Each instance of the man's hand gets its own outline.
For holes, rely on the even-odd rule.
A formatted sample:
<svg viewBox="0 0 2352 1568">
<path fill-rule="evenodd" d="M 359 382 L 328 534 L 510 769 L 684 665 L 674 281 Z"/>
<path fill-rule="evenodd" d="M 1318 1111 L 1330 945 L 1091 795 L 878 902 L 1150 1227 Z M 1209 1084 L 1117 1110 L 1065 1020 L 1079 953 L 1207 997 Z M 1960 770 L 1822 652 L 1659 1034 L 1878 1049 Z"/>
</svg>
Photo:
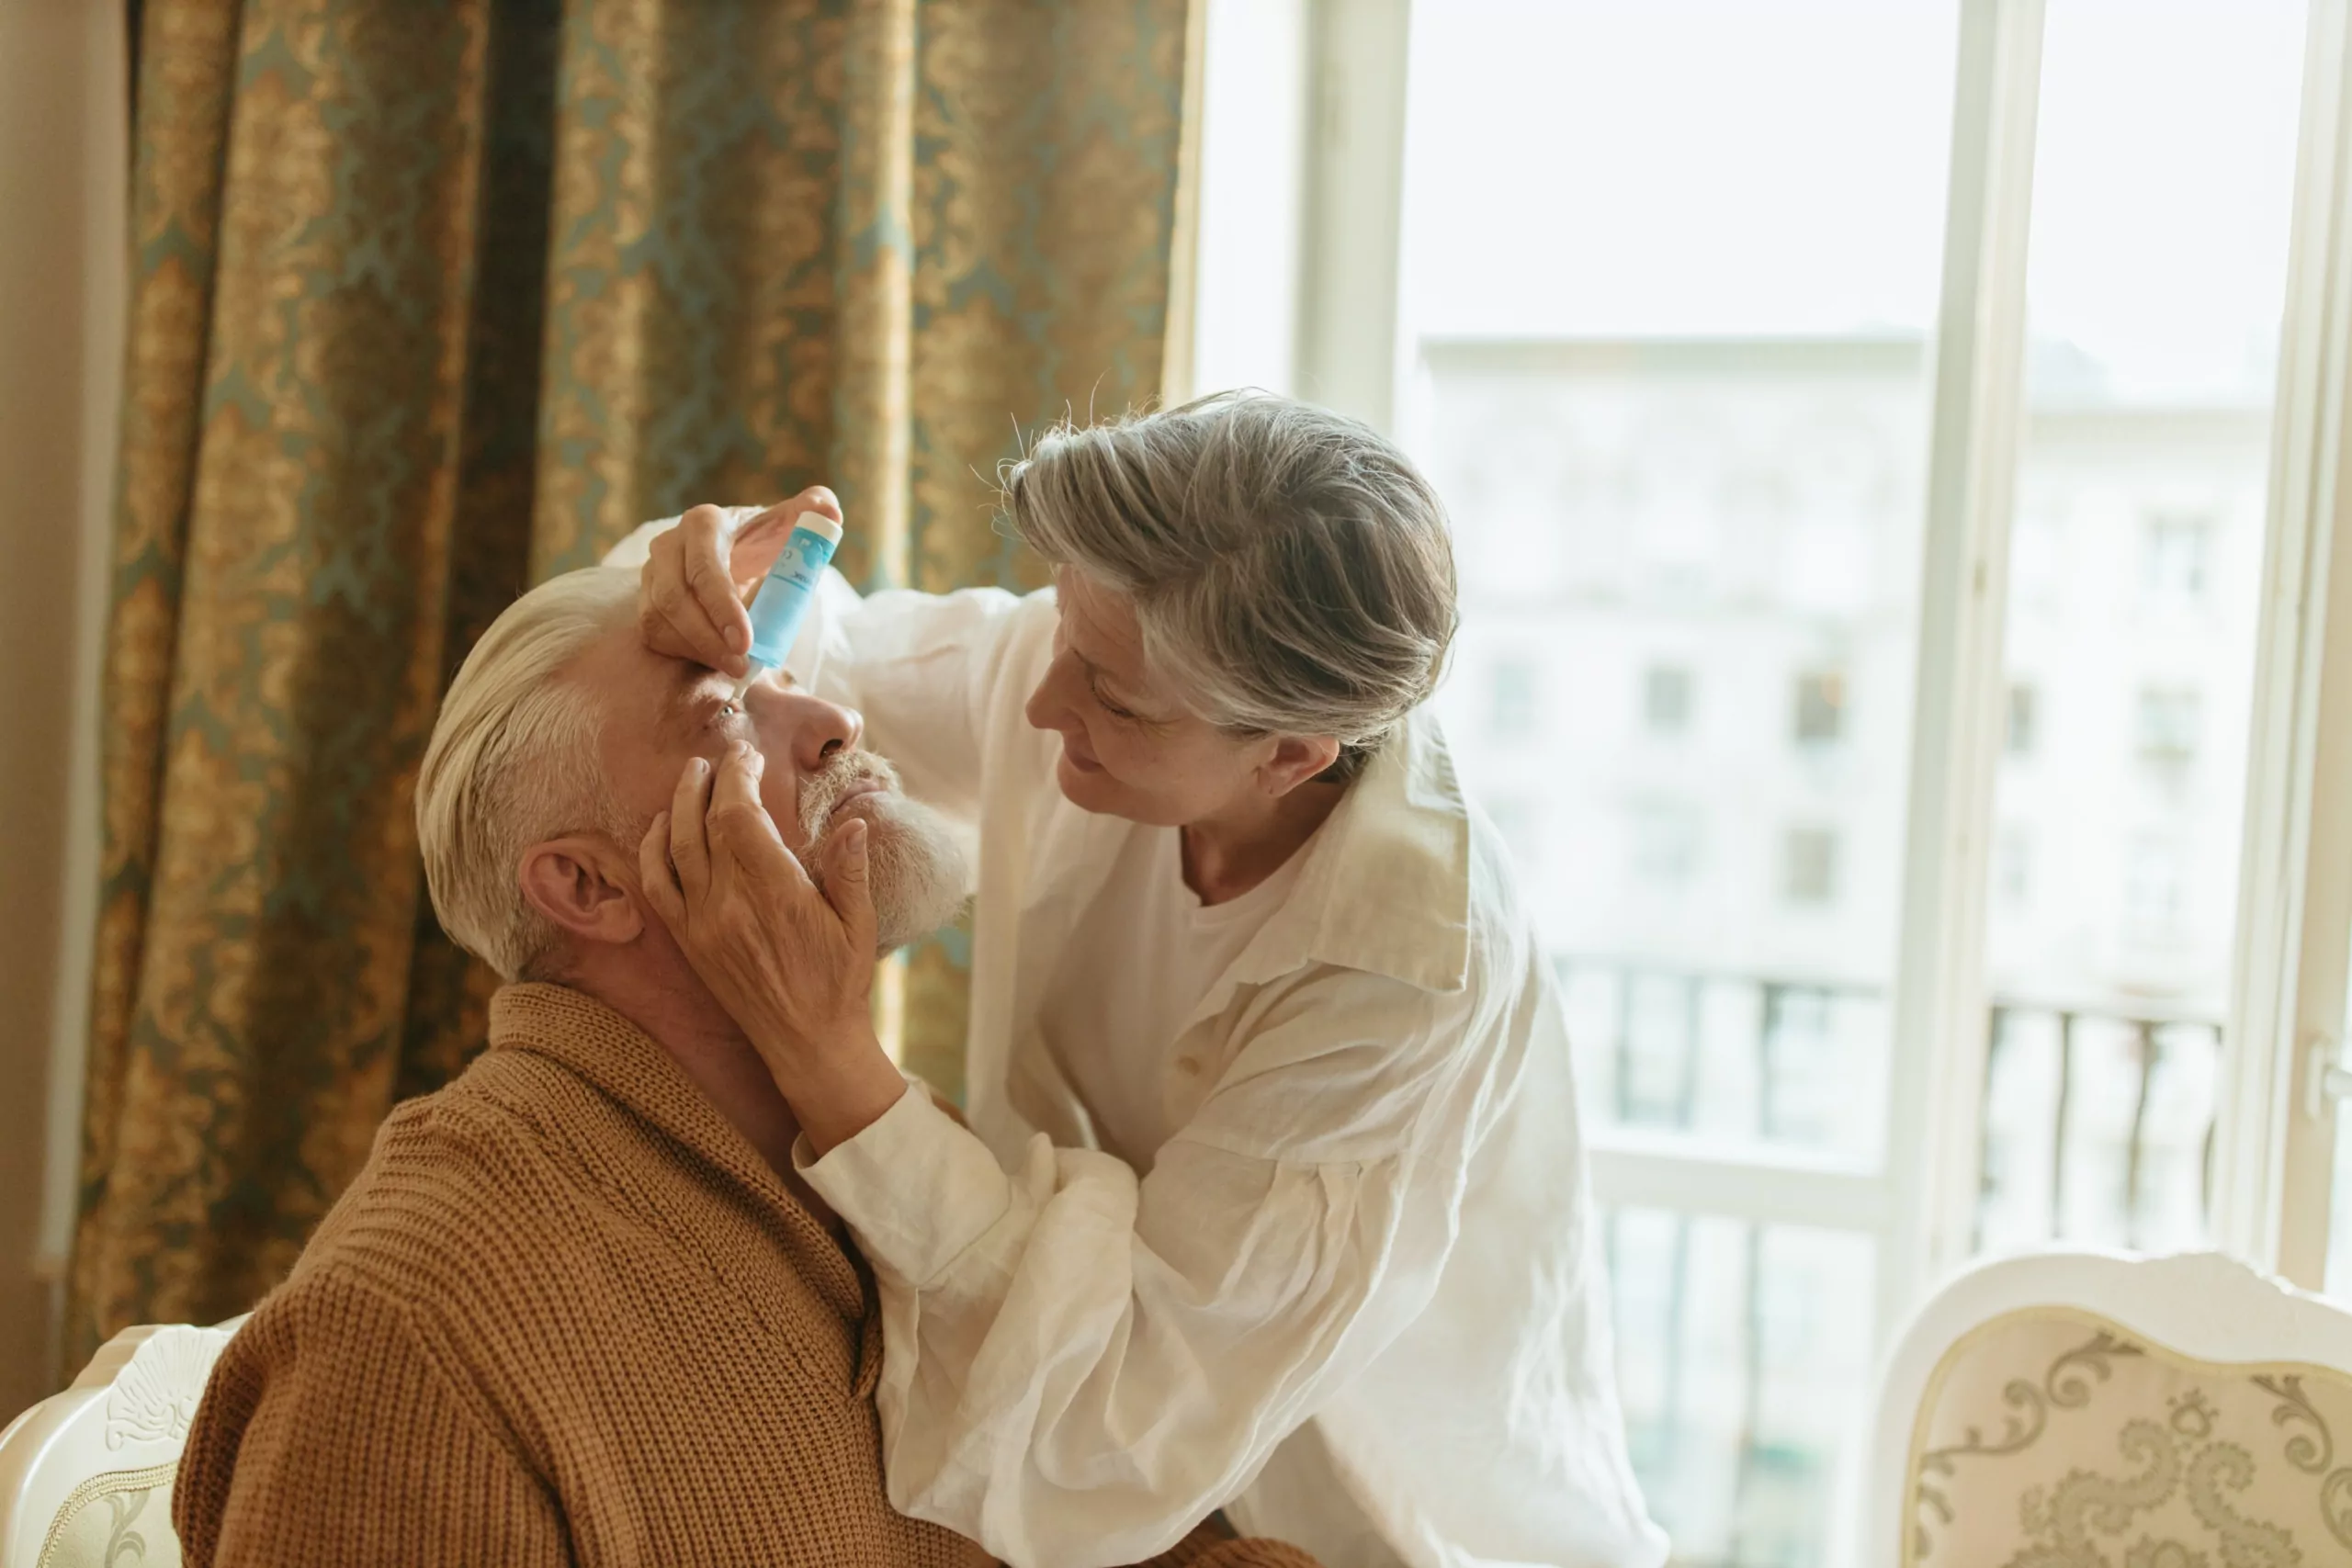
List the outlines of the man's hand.
<svg viewBox="0 0 2352 1568">
<path fill-rule="evenodd" d="M 867 880 L 866 821 L 852 818 L 829 838 L 822 863 L 826 890 L 819 889 L 783 840 L 758 796 L 763 758 L 740 743 L 714 768 L 698 757 L 684 768 L 669 811 L 657 816 L 640 847 L 639 875 L 647 898 L 701 979 L 752 1041 L 820 1155 L 864 1129 L 896 1103 L 908 1087 L 873 1034 L 869 997 L 878 940 Z"/>
<path fill-rule="evenodd" d="M 675 525 L 652 538 L 640 577 L 639 622 L 644 642 L 657 654 L 692 660 L 739 677 L 746 671 L 752 628 L 746 604 L 775 561 L 801 513 L 814 511 L 840 524 L 842 514 L 837 497 L 824 486 L 812 486 L 792 498 L 770 507 L 742 525 L 728 547 L 722 510 L 710 504 L 695 507 Z"/>
</svg>

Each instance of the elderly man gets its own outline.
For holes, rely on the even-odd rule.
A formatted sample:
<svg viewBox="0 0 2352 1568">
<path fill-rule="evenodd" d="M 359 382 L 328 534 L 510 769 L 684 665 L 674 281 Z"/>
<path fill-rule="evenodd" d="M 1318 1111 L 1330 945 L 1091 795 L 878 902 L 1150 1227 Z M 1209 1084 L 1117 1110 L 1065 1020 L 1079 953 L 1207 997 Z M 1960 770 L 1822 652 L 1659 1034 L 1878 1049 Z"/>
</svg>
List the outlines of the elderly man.
<svg viewBox="0 0 2352 1568">
<path fill-rule="evenodd" d="M 885 1497 L 873 1393 L 883 1354 L 872 1280 L 836 1222 L 793 1173 L 793 1116 L 744 1034 L 683 957 L 639 885 L 646 831 L 664 813 L 713 835 L 776 835 L 816 879 L 864 877 L 883 947 L 943 923 L 962 899 L 967 872 L 954 841 L 860 743 L 859 716 L 772 679 L 732 704 L 725 676 L 648 651 L 635 629 L 636 573 L 594 569 L 557 579 L 519 600 L 482 637 L 450 688 L 420 774 L 416 820 L 435 911 L 453 936 L 514 982 L 492 998 L 487 1050 L 458 1080 L 390 1116 L 366 1168 L 221 1359 L 194 1422 L 174 1505 L 189 1563 L 967 1564 L 987 1560 L 968 1540 L 894 1512 Z M 1224 1568 L 1306 1562 L 1292 1549 L 1202 1533 L 1179 1545 L 1169 1561 Z M 678 878 L 698 875 L 691 834 L 669 834 Z"/>
</svg>

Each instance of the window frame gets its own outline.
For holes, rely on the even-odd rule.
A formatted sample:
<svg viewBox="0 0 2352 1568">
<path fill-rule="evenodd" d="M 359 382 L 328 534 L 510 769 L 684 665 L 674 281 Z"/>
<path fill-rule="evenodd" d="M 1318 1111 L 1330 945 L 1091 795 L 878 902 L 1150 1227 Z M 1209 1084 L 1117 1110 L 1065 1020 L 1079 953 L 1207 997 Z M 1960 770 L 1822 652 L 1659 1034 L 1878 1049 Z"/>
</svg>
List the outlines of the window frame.
<svg viewBox="0 0 2352 1568">
<path fill-rule="evenodd" d="M 1897 954 L 1890 996 L 1885 1156 L 1876 1168 L 1776 1149 L 1702 1149 L 1634 1129 L 1587 1129 L 1596 1201 L 1867 1233 L 1878 1245 L 1877 1331 L 1883 1347 L 1933 1285 L 1973 1255 L 1991 1010 L 1984 969 L 1996 847 L 1995 782 L 2008 740 L 2011 676 L 2003 656 L 2024 400 L 2027 265 L 2041 78 L 2045 0 L 1960 0 L 1940 296 L 1935 328 L 1917 667 Z M 2333 548 L 2352 506 L 2345 468 L 2352 421 L 2352 0 L 2310 0 L 2298 161 L 2277 392 L 2232 992 L 2215 1131 L 2214 1246 L 2314 1289 L 2325 1267 L 2336 1111 L 2307 1091 L 2318 1067 L 2335 1060 L 2352 959 L 2352 548 Z M 1273 127 L 1304 122 L 1295 231 L 1263 242 L 1300 265 L 1271 281 L 1299 324 L 1283 390 L 1334 405 L 1411 443 L 1428 419 L 1412 323 L 1401 320 L 1403 170 L 1412 13 L 1409 0 L 1205 0 L 1207 66 L 1262 23 L 1230 19 L 1270 5 L 1304 38 L 1295 98 L 1261 94 L 1243 110 Z M 2049 717 L 2034 693 L 2034 749 Z"/>
<path fill-rule="evenodd" d="M 2352 968 L 2352 550 L 2335 547 L 2352 537 L 2346 451 L 2352 414 L 2352 0 L 2311 0 L 2285 315 L 2272 430 L 2262 604 L 2248 761 L 2232 998 L 2217 1114 L 2212 1238 L 2216 1247 L 2311 1290 L 2324 1284 L 2338 1114 L 2335 1101 L 2315 1091 L 2344 1032 L 2347 970 Z"/>
</svg>

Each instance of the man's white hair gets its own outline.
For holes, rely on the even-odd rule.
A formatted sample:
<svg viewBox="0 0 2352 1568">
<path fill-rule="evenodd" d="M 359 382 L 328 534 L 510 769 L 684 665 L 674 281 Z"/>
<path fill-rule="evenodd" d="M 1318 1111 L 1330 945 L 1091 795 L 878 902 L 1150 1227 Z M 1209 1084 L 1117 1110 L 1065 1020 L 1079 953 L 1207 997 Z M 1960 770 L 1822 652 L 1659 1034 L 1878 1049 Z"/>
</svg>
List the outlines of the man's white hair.
<svg viewBox="0 0 2352 1568">
<path fill-rule="evenodd" d="M 522 855 L 532 845 L 572 832 L 600 831 L 628 846 L 628 830 L 605 785 L 600 754 L 600 716 L 591 694 L 564 673 L 591 643 L 634 613 L 639 580 L 636 570 L 592 568 L 561 575 L 527 592 L 500 615 L 469 652 L 446 695 L 422 764 L 414 806 L 420 847 L 435 911 L 452 938 L 511 981 L 524 974 L 557 942 L 557 930 L 525 900 L 517 880 Z"/>
</svg>

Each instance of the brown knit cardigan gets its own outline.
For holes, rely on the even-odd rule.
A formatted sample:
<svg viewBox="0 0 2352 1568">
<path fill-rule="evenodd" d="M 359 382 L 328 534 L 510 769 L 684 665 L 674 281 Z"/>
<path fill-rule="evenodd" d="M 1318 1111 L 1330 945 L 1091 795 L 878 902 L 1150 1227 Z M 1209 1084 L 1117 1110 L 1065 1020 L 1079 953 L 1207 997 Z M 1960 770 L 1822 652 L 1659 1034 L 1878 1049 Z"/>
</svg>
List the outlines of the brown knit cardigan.
<svg viewBox="0 0 2352 1568">
<path fill-rule="evenodd" d="M 493 998 L 489 1049 L 458 1081 L 392 1113 L 361 1174 L 322 1223 L 286 1282 L 266 1298 L 222 1355 L 197 1414 L 175 1491 L 173 1517 L 191 1568 L 277 1564 L 807 1564 L 813 1568 L 959 1568 L 989 1561 L 968 1540 L 893 1511 L 884 1492 L 874 1391 L 883 1354 L 872 1285 L 861 1263 L 798 1201 L 658 1043 L 613 1010 L 560 986 L 519 985 Z M 1163 1560 L 1193 1568 L 1314 1568 L 1295 1548 L 1194 1535 Z"/>
</svg>

